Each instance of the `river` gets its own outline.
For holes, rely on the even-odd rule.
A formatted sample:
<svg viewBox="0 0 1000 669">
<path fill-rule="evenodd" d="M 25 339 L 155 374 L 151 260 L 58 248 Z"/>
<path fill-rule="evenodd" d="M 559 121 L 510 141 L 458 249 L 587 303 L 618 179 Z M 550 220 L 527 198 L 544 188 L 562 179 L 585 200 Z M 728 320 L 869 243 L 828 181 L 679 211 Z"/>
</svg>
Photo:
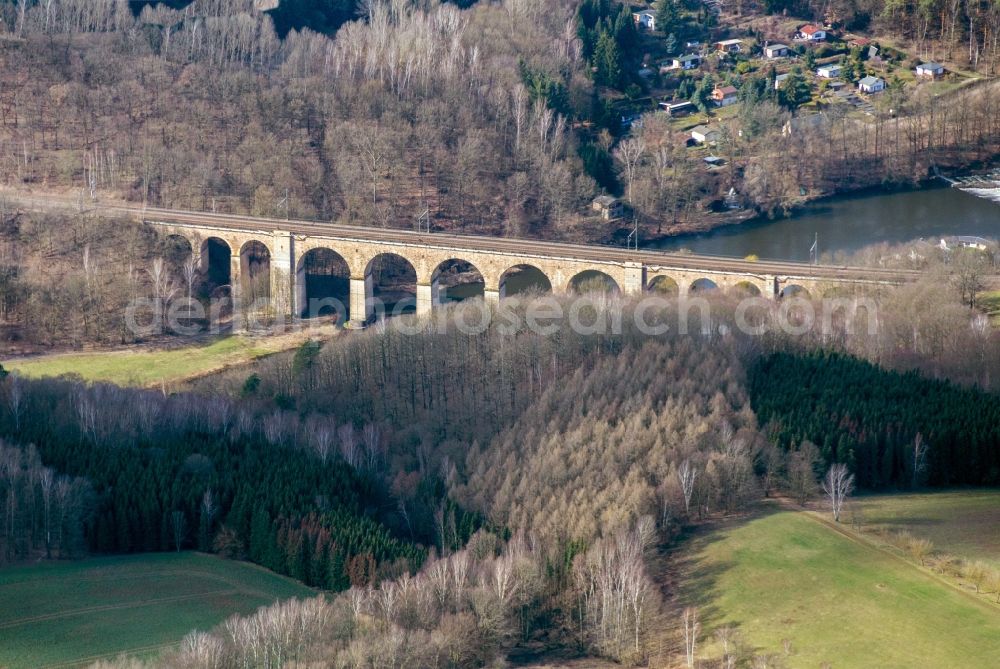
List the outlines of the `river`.
<svg viewBox="0 0 1000 669">
<path fill-rule="evenodd" d="M 851 253 L 864 247 L 883 242 L 898 243 L 924 238 L 935 241 L 944 236 L 967 235 L 1000 238 L 1000 203 L 947 187 L 933 187 L 920 190 L 896 191 L 872 191 L 820 200 L 809 204 L 790 217 L 778 219 L 756 219 L 702 233 L 676 236 L 651 243 L 648 247 L 669 250 L 686 249 L 696 253 L 738 257 L 754 254 L 763 259 L 806 261 L 810 260 L 810 249 L 817 238 L 821 258 L 834 261 L 838 255 Z"/>
</svg>

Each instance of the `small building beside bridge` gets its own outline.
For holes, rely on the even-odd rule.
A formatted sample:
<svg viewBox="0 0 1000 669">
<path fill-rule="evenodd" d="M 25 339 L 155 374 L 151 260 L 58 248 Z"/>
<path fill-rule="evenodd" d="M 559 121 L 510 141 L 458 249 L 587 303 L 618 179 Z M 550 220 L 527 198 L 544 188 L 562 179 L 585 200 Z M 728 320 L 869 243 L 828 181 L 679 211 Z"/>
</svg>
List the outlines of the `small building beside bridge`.
<svg viewBox="0 0 1000 669">
<path fill-rule="evenodd" d="M 603 195 L 595 198 L 592 203 L 592 210 L 598 213 L 604 220 L 613 220 L 624 216 L 624 205 L 620 199 L 607 195 Z"/>
</svg>

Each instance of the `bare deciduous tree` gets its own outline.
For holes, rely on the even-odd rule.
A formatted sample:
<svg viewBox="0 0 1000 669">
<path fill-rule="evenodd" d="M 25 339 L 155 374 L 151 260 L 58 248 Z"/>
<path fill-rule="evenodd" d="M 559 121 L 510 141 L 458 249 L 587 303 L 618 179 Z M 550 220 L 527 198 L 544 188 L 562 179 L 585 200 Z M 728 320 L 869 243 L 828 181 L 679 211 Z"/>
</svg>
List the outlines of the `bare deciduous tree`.
<svg viewBox="0 0 1000 669">
<path fill-rule="evenodd" d="M 39 472 L 38 478 L 43 500 L 44 517 L 45 537 L 46 557 L 51 558 L 52 537 L 51 526 L 51 513 L 52 501 L 55 483 L 55 475 L 53 469 L 45 468 Z"/>
<path fill-rule="evenodd" d="M 835 463 L 829 469 L 821 485 L 830 502 L 832 512 L 835 522 L 840 522 L 841 513 L 845 499 L 854 491 L 854 475 L 849 472 L 847 466 L 842 463 Z"/>
<path fill-rule="evenodd" d="M 22 386 L 18 378 L 15 376 L 9 380 L 7 391 L 7 399 L 11 417 L 14 423 L 15 432 L 19 431 L 22 415 L 24 411 L 24 398 Z"/>
<path fill-rule="evenodd" d="M 696 468 L 692 466 L 689 459 L 685 459 L 677 470 L 677 474 L 684 498 L 685 510 L 686 515 L 690 516 L 690 504 L 698 472 Z"/>
<path fill-rule="evenodd" d="M 700 633 L 701 627 L 697 609 L 693 607 L 686 607 L 683 611 L 681 616 L 682 628 L 684 638 L 685 658 L 686 668 L 693 669 L 695 666 L 695 660 L 698 637 Z"/>
<path fill-rule="evenodd" d="M 622 141 L 614 151 L 614 157 L 620 162 L 626 178 L 626 191 L 629 204 L 634 206 L 633 193 L 633 187 L 638 166 L 640 162 L 645 154 L 646 149 L 645 140 L 640 136 L 630 138 Z"/>
</svg>

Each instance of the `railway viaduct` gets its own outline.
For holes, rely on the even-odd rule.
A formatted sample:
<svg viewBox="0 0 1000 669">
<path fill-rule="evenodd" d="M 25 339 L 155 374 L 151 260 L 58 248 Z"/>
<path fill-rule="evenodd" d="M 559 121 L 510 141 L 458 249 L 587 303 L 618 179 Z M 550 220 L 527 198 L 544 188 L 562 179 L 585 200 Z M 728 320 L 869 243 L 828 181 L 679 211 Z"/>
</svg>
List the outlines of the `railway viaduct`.
<svg viewBox="0 0 1000 669">
<path fill-rule="evenodd" d="M 346 264 L 349 281 L 349 311 L 353 324 L 365 323 L 372 315 L 374 299 L 373 270 L 379 257 L 395 256 L 411 266 L 416 277 L 416 314 L 428 314 L 441 300 L 440 278 L 451 263 L 457 262 L 472 268 L 482 277 L 484 298 L 497 301 L 507 296 L 507 283 L 513 272 L 531 269 L 544 276 L 553 292 L 571 292 L 584 279 L 599 278 L 628 296 L 654 290 L 684 296 L 701 289 L 742 290 L 747 293 L 777 299 L 800 290 L 818 298 L 832 289 L 869 285 L 896 284 L 915 279 L 918 273 L 782 262 L 766 262 L 684 254 L 514 239 L 392 230 L 186 212 L 146 210 L 143 218 L 165 235 L 184 238 L 206 271 L 210 246 L 221 247 L 230 262 L 229 279 L 235 293 L 248 284 L 249 253 L 266 256 L 271 299 L 284 299 L 294 315 L 303 315 L 311 296 L 307 294 L 306 260 L 317 251 L 336 254 Z"/>
<path fill-rule="evenodd" d="M 656 290 L 682 296 L 704 288 L 731 290 L 777 299 L 800 290 L 816 297 L 847 288 L 901 283 L 917 279 L 919 272 L 771 261 L 755 261 L 721 257 L 518 239 L 395 230 L 314 222 L 139 207 L 117 204 L 90 205 L 113 215 L 127 215 L 147 222 L 163 236 L 183 239 L 203 273 L 220 264 L 233 296 L 245 298 L 253 279 L 257 280 L 256 295 L 263 294 L 287 314 L 305 315 L 310 302 L 307 275 L 310 259 L 321 253 L 336 260 L 349 283 L 348 308 L 352 324 L 361 325 L 371 318 L 375 301 L 374 271 L 386 257 L 411 267 L 410 276 L 415 275 L 417 315 L 427 314 L 442 300 L 441 279 L 456 262 L 479 274 L 485 299 L 498 301 L 508 294 L 508 279 L 526 269 L 540 277 L 554 293 L 572 291 L 582 279 L 597 277 L 629 296 Z M 38 196 L 17 196 L 22 204 L 44 208 L 76 206 L 76 202 Z"/>
</svg>

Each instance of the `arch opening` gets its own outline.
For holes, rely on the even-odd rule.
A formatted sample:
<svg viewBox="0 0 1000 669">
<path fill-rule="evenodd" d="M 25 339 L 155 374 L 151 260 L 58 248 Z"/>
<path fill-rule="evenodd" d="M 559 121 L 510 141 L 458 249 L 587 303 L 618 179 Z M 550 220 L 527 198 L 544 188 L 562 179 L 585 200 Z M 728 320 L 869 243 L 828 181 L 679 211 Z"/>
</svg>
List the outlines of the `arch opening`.
<svg viewBox="0 0 1000 669">
<path fill-rule="evenodd" d="M 459 259 L 449 259 L 439 264 L 432 274 L 431 282 L 433 304 L 440 304 L 458 302 L 472 298 L 483 297 L 485 293 L 485 281 L 481 272 L 470 262 Z"/>
<path fill-rule="evenodd" d="M 718 284 L 711 280 L 706 278 L 699 278 L 691 284 L 689 292 L 693 293 L 697 293 L 699 292 L 704 293 L 718 290 Z"/>
<path fill-rule="evenodd" d="M 303 318 L 333 317 L 336 322 L 346 322 L 349 317 L 350 285 L 350 271 L 347 261 L 339 254 L 329 248 L 316 248 L 307 252 L 300 258 L 297 269 L 296 289 L 299 315 Z"/>
<path fill-rule="evenodd" d="M 189 239 L 179 234 L 167 234 L 158 239 L 156 247 L 156 254 L 164 259 L 167 265 L 176 276 L 180 276 L 186 263 L 194 257 L 194 249 Z"/>
<path fill-rule="evenodd" d="M 760 288 L 752 282 L 744 280 L 737 283 L 730 288 L 728 292 L 735 297 L 758 297 L 762 295 Z"/>
<path fill-rule="evenodd" d="M 577 294 L 600 293 L 616 294 L 620 293 L 620 289 L 615 279 L 606 273 L 599 270 L 585 270 L 572 277 L 568 285 L 570 291 Z"/>
<path fill-rule="evenodd" d="M 204 292 L 210 295 L 223 292 L 229 293 L 231 289 L 232 251 L 229 245 L 225 240 L 215 237 L 209 237 L 202 242 L 201 253 L 201 270 Z"/>
<path fill-rule="evenodd" d="M 384 253 L 376 256 L 369 262 L 365 273 L 366 281 L 371 287 L 370 294 L 375 300 L 376 305 L 380 305 L 388 312 L 399 314 L 416 312 L 416 297 L 417 275 L 414 266 L 404 257 L 391 253 Z"/>
<path fill-rule="evenodd" d="M 807 299 L 811 299 L 810 292 L 800 285 L 795 284 L 791 284 L 782 288 L 779 294 L 780 298 L 795 297 Z"/>
<path fill-rule="evenodd" d="M 666 296 L 675 296 L 679 295 L 679 286 L 675 280 L 668 276 L 657 276 L 649 283 L 648 288 L 649 292 Z"/>
<path fill-rule="evenodd" d="M 255 240 L 245 243 L 240 252 L 240 279 L 243 301 L 251 303 L 256 301 L 271 298 L 271 254 L 266 245 L 261 242 Z"/>
<path fill-rule="evenodd" d="M 499 291 L 501 298 L 524 293 L 548 293 L 552 291 L 552 284 L 546 275 L 538 268 L 528 264 L 519 264 L 508 269 L 500 276 Z"/>
</svg>

